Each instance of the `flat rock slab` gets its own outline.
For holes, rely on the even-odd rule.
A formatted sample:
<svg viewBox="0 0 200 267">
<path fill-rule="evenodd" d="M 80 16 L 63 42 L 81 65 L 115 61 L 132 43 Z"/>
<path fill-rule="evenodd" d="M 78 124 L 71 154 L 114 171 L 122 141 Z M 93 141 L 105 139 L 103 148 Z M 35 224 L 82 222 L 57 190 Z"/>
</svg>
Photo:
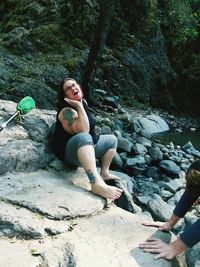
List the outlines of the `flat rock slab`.
<svg viewBox="0 0 200 267">
<path fill-rule="evenodd" d="M 175 267 L 181 266 L 177 260 L 173 261 L 169 261 L 162 259 L 158 260 L 154 260 L 154 254 L 145 253 L 138 248 L 138 244 L 151 236 L 158 236 L 167 242 L 172 238 L 170 234 L 158 232 L 155 228 L 141 226 L 142 218 L 138 216 L 111 205 L 107 210 L 89 218 L 74 219 L 74 225 L 71 230 L 54 238 L 46 238 L 41 241 L 33 240 L 18 240 L 0 239 L 0 260 L 2 267 L 36 267 L 40 266 L 53 267 L 67 266 L 86 267 L 136 267 Z"/>
<path fill-rule="evenodd" d="M 87 216 L 102 211 L 105 205 L 105 200 L 102 198 L 83 188 L 73 185 L 70 181 L 71 172 L 58 173 L 44 170 L 39 170 L 39 171 L 28 173 L 8 173 L 5 175 L 0 176 L 0 199 L 5 202 L 14 204 L 20 207 L 24 207 L 34 212 L 36 212 L 48 218 L 55 219 L 57 220 L 74 218 L 78 216 Z M 80 172 L 74 172 L 72 176 L 80 175 Z"/>
<path fill-rule="evenodd" d="M 82 168 L 71 170 L 64 169 L 59 171 L 51 170 L 39 170 L 35 172 L 27 173 L 10 173 L 0 176 L 0 248 L 0 267 L 37 267 L 41 266 L 50 267 L 103 267 L 182 267 L 178 261 L 155 260 L 153 254 L 145 253 L 138 248 L 139 243 L 144 241 L 151 236 L 159 237 L 168 244 L 173 236 L 168 233 L 162 233 L 155 228 L 145 227 L 140 223 L 145 220 L 142 214 L 134 214 L 117 207 L 111 203 L 106 205 L 106 201 L 101 197 L 94 195 L 90 190 L 90 185 Z"/>
</svg>

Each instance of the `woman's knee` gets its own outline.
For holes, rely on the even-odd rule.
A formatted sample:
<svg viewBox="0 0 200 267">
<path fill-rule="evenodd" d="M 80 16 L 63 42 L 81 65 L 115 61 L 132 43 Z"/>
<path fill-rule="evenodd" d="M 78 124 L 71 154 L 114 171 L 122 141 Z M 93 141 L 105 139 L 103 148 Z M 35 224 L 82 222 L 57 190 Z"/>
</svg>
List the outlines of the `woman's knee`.
<svg viewBox="0 0 200 267">
<path fill-rule="evenodd" d="M 108 150 L 113 149 L 117 149 L 117 140 L 116 136 L 109 134 L 111 135 L 101 135 L 99 140 L 97 144 L 95 146 L 95 154 L 97 158 L 101 158 Z"/>
<path fill-rule="evenodd" d="M 118 141 L 116 136 L 115 135 L 111 135 L 111 134 L 109 135 L 105 135 L 106 140 L 105 143 L 106 147 L 107 145 L 107 149 L 116 149 L 118 144 Z"/>
<path fill-rule="evenodd" d="M 112 146 L 115 150 L 117 148 L 118 142 L 117 137 L 115 135 L 111 135 L 111 140 Z"/>
<path fill-rule="evenodd" d="M 89 133 L 84 132 L 77 134 L 77 138 L 76 140 L 78 149 L 79 148 L 86 145 L 90 145 L 94 146 L 93 140 L 91 135 Z"/>
<path fill-rule="evenodd" d="M 91 135 L 88 133 L 83 132 L 75 135 L 69 140 L 67 146 L 66 145 L 65 156 L 65 161 L 76 166 L 80 166 L 77 153 L 78 155 L 78 150 L 82 147 L 88 145 L 90 145 L 94 147 L 94 144 Z"/>
</svg>

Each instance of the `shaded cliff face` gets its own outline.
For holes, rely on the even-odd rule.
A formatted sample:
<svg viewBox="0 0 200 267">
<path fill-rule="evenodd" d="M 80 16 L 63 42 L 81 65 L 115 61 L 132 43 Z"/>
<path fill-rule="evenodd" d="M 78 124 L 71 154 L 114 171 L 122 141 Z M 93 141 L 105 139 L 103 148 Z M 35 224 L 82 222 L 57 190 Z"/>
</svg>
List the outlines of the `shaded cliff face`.
<svg viewBox="0 0 200 267">
<path fill-rule="evenodd" d="M 192 115 L 200 115 L 200 111 L 197 96 L 199 92 L 198 85 L 199 69 L 198 65 L 199 59 L 197 39 L 195 15 L 198 8 L 196 1 L 191 1 L 191 5 L 176 6 L 174 1 L 168 1 L 167 5 L 164 1 L 149 0 L 141 1 L 129 1 L 118 1 L 113 15 L 112 24 L 108 36 L 107 47 L 94 72 L 94 76 L 91 83 L 92 88 L 102 88 L 118 96 L 128 105 L 133 105 L 137 101 L 150 105 L 176 111 L 188 113 Z M 71 1 L 57 0 L 53 1 L 5 0 L 0 3 L 0 44 L 1 48 L 0 61 L 0 97 L 4 99 L 11 99 L 17 101 L 23 96 L 28 94 L 36 98 L 37 105 L 41 108 L 54 109 L 56 104 L 56 90 L 61 80 L 66 76 L 71 76 L 76 78 L 81 82 L 84 68 L 99 12 L 98 4 L 94 0 L 88 1 Z M 187 25 L 188 31 L 184 30 Z"/>
</svg>

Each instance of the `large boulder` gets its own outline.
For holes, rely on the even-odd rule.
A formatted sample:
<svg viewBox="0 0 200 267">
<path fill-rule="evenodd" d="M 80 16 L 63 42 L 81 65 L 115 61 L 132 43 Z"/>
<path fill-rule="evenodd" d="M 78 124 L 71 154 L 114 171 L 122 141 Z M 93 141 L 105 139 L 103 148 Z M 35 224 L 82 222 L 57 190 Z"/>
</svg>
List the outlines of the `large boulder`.
<svg viewBox="0 0 200 267">
<path fill-rule="evenodd" d="M 49 110 L 42 110 L 37 109 L 33 110 L 22 118 L 16 118 L 6 125 L 8 126 L 0 132 L 1 136 L 0 143 L 1 150 L 0 155 L 0 174 L 6 173 L 8 171 L 33 171 L 39 168 L 44 168 L 48 166 L 51 161 L 55 158 L 55 156 L 50 149 L 48 145 L 48 137 L 49 129 L 55 120 L 56 112 Z M 0 100 L 0 124 L 5 123 L 16 111 L 16 103 L 12 101 L 8 101 Z"/>
<path fill-rule="evenodd" d="M 150 134 L 161 133 L 169 130 L 169 127 L 165 120 L 160 117 L 160 116 L 152 114 L 145 117 L 141 116 L 134 118 L 130 124 L 132 129 L 137 132 L 144 131 L 144 130 L 149 132 Z"/>
</svg>

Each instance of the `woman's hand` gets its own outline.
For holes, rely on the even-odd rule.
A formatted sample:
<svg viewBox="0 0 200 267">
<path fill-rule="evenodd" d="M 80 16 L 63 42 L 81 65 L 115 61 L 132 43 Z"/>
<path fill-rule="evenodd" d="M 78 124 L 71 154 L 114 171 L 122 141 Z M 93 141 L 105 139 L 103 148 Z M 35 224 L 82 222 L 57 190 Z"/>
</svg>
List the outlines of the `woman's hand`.
<svg viewBox="0 0 200 267">
<path fill-rule="evenodd" d="M 172 225 L 168 222 L 162 223 L 164 222 L 144 222 L 146 223 L 142 223 L 142 225 L 150 227 L 155 227 L 159 229 L 157 230 L 169 232 L 172 228 Z"/>
<path fill-rule="evenodd" d="M 77 108 L 77 109 L 81 107 L 82 105 L 82 103 L 80 101 L 74 100 L 68 98 L 64 98 L 65 101 L 73 107 Z"/>
</svg>

